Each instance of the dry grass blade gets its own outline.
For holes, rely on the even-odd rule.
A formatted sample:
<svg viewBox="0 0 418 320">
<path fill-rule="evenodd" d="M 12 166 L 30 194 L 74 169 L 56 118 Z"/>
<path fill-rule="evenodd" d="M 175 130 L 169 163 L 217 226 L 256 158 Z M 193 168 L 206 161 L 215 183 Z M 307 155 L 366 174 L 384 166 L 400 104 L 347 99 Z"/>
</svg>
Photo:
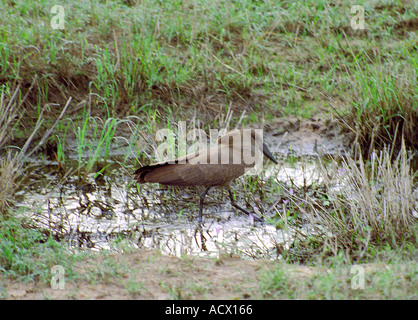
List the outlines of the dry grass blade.
<svg viewBox="0 0 418 320">
<path fill-rule="evenodd" d="M 401 151 L 393 163 L 391 159 L 389 147 L 380 152 L 380 157 L 373 153 L 370 165 L 366 165 L 362 158 L 357 165 L 352 159 L 348 159 L 344 164 L 344 168 L 348 173 L 345 180 L 350 189 L 344 188 L 342 191 L 343 196 L 347 199 L 346 204 L 353 219 L 354 225 L 357 228 L 366 225 L 371 227 L 376 237 L 380 237 L 384 234 L 388 237 L 393 237 L 397 240 L 405 234 L 412 232 L 413 220 L 412 211 L 414 203 L 412 196 L 414 185 L 414 176 L 411 171 L 410 166 L 410 160 L 408 157 L 404 143 L 402 143 Z"/>
<path fill-rule="evenodd" d="M 18 108 L 16 108 L 16 104 L 15 100 L 16 96 L 19 91 L 19 86 L 18 86 L 12 96 L 8 103 L 6 103 L 5 98 L 4 91 L 2 92 L 0 106 L 0 148 L 3 147 L 7 140 L 7 138 L 10 133 L 10 126 L 15 118 L 17 117 L 18 112 Z"/>
<path fill-rule="evenodd" d="M 411 245 L 416 245 L 417 239 L 417 219 L 414 215 L 416 197 L 413 193 L 417 191 L 416 174 L 411 167 L 412 156 L 407 150 L 403 139 L 398 155 L 394 160 L 391 153 L 391 147 L 386 147 L 381 151 L 372 153 L 370 160 L 363 159 L 361 151 L 358 160 L 348 157 L 344 158 L 339 166 L 336 162 L 329 164 L 322 163 L 320 168 L 323 172 L 325 191 L 320 199 L 306 194 L 305 200 L 293 195 L 293 205 L 301 215 L 309 231 L 300 233 L 300 226 L 292 224 L 286 226 L 296 231 L 296 239 L 293 246 L 298 255 L 303 252 L 304 259 L 320 252 L 325 256 L 336 256 L 343 252 L 345 256 L 356 261 L 372 256 L 377 248 L 405 248 Z"/>
<path fill-rule="evenodd" d="M 4 157 L 0 158 L 0 212 L 4 213 L 9 205 L 17 186 L 16 182 L 20 174 L 23 162 L 23 158 L 32 154 L 43 144 L 53 131 L 58 122 L 61 120 L 67 109 L 72 99 L 70 96 L 60 115 L 52 127 L 46 132 L 41 140 L 35 148 L 34 147 L 28 155 L 26 153 L 36 133 L 37 133 L 44 121 L 42 110 L 34 129 L 21 150 L 13 155 L 11 151 L 8 151 Z M 7 141 L 7 137 L 13 132 L 12 126 L 19 122 L 18 111 L 28 96 L 28 92 L 21 101 L 17 102 L 16 99 L 20 90 L 20 86 L 18 86 L 7 103 L 4 92 L 2 92 L 0 107 L 0 148 L 4 146 Z M 30 88 L 29 91 L 31 90 L 36 80 L 36 76 Z"/>
<path fill-rule="evenodd" d="M 31 155 L 43 145 L 46 140 L 51 134 L 56 126 L 62 118 L 64 115 L 68 107 L 72 100 L 72 96 L 67 101 L 67 102 L 62 111 L 60 115 L 51 128 L 49 128 L 42 138 L 41 140 L 35 148 L 31 150 L 31 152 L 27 154 L 27 157 Z M 31 141 L 29 138 L 23 149 L 22 150 L 21 154 L 24 155 Z M 33 134 L 30 136 L 33 137 Z M 34 129 L 34 133 L 36 132 Z M 41 115 L 40 118 L 38 119 L 41 119 Z"/>
<path fill-rule="evenodd" d="M 5 157 L 0 158 L 0 214 L 4 214 L 9 206 L 10 204 L 11 195 L 13 195 L 17 187 L 16 181 L 20 174 L 22 162 L 18 161 L 16 156 L 12 156 L 9 151 Z"/>
<path fill-rule="evenodd" d="M 342 163 L 344 173 L 339 190 L 329 191 L 329 195 L 335 208 L 329 215 L 316 211 L 321 223 L 331 235 L 335 242 L 337 248 L 343 248 L 353 251 L 357 251 L 355 255 L 359 259 L 371 246 L 380 246 L 386 243 L 393 247 L 401 246 L 410 241 L 415 241 L 414 232 L 415 219 L 412 213 L 414 204 L 413 194 L 414 188 L 414 175 L 410 167 L 410 158 L 407 153 L 404 140 L 400 151 L 395 161 L 391 161 L 390 148 L 384 148 L 378 157 L 374 152 L 369 163 L 360 157 L 359 162 L 349 158 Z"/>
</svg>

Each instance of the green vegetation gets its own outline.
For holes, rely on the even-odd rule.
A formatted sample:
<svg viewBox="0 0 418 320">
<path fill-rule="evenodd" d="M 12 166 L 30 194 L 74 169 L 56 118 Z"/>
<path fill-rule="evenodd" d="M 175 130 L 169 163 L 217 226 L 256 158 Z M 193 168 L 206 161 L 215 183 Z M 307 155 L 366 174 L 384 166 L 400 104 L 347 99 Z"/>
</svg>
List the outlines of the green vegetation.
<svg viewBox="0 0 418 320">
<path fill-rule="evenodd" d="M 74 263 L 80 256 L 71 254 L 65 244 L 56 241 L 51 237 L 46 236 L 45 233 L 31 227 L 30 222 L 20 218 L 0 216 L 0 269 L 2 273 L 2 277 L 13 277 L 25 282 L 36 281 L 45 284 L 49 283 L 51 279 L 51 268 L 55 265 L 65 266 L 65 272 L 68 280 L 72 280 L 76 278 L 73 268 Z"/>
<path fill-rule="evenodd" d="M 28 174 L 28 157 L 45 158 L 58 162 L 57 171 L 62 181 L 76 171 L 79 186 L 87 182 L 90 173 L 98 180 L 110 171 L 110 152 L 123 146 L 127 149 L 118 165 L 128 169 L 151 160 L 155 146 L 151 140 L 160 128 L 176 129 L 180 120 L 203 129 L 252 125 L 263 126 L 276 117 L 307 118 L 317 116 L 337 119 L 352 148 L 342 159 L 318 160 L 323 180 L 297 187 L 290 176 L 285 183 L 277 178 L 243 177 L 238 182 L 241 198 L 280 231 L 295 231 L 293 243 L 276 249 L 286 262 L 264 272 L 251 297 L 313 299 L 416 298 L 417 216 L 416 198 L 417 180 L 415 157 L 418 147 L 418 52 L 416 48 L 418 1 L 257 1 L 253 0 L 105 1 L 60 2 L 64 9 L 64 29 L 53 29 L 50 22 L 58 14 L 50 12 L 56 1 L 1 0 L 0 26 L 0 278 L 49 283 L 52 265 L 65 265 L 70 280 L 115 285 L 114 278 L 134 298 L 148 292 L 147 284 L 124 265 L 107 257 L 93 269 L 77 271 L 75 264 L 80 254 L 70 252 L 64 241 L 57 241 L 48 231 L 35 228 L 14 205 L 14 196 L 22 187 Z M 161 282 L 159 288 L 171 298 L 205 297 L 215 290 L 213 283 L 195 282 L 180 283 Z M 374 264 L 365 290 L 349 290 L 349 270 L 353 264 Z M 292 263 L 308 264 L 319 269 L 297 282 L 285 267 Z M 351 27 L 352 5 L 364 7 L 365 28 L 356 30 Z M 170 212 L 177 202 L 176 191 L 154 196 Z M 189 204 L 178 210 L 178 219 L 188 217 L 187 211 Z M 313 227 L 310 235 L 299 229 L 307 222 Z M 292 152 L 289 159 L 294 167 L 299 160 Z M 7 290 L 0 285 L 0 296 L 7 298 Z M 71 152 L 76 154 L 77 164 L 68 159 Z M 145 187 L 136 187 L 142 198 Z M 321 267 L 330 269 L 325 277 Z"/>
<path fill-rule="evenodd" d="M 382 265 L 365 264 L 363 265 L 347 265 L 341 257 L 336 257 L 331 268 L 319 267 L 314 270 L 310 268 L 299 270 L 293 270 L 285 264 L 279 264 L 276 268 L 267 271 L 262 274 L 260 282 L 260 290 L 263 298 L 270 299 L 381 299 L 416 299 L 417 295 L 416 289 L 418 269 L 416 263 L 412 262 L 399 261 L 397 258 L 393 259 L 382 259 Z M 359 270 L 364 278 L 358 282 L 356 277 L 360 275 Z M 301 281 L 295 281 L 295 279 L 304 279 Z"/>
<path fill-rule="evenodd" d="M 51 1 L 39 1 L 36 5 L 26 1 L 6 2 L 1 19 L 9 22 L 1 27 L 1 82 L 10 92 L 17 80 L 26 85 L 37 75 L 37 89 L 30 98 L 38 113 L 46 103 L 60 103 L 70 95 L 82 102 L 87 96 L 96 113 L 103 112 L 104 117 L 117 117 L 128 113 L 140 116 L 150 110 L 160 109 L 163 117 L 174 112 L 181 116 L 198 109 L 206 121 L 213 121 L 218 110 L 224 110 L 231 103 L 234 111 L 261 116 L 287 114 L 311 116 L 328 101 L 323 95 L 336 98 L 342 94 L 361 100 L 352 104 L 371 109 L 379 108 L 379 90 L 391 94 L 380 84 L 395 85 L 393 76 L 408 72 L 398 78 L 415 91 L 417 53 L 412 42 L 417 8 L 413 1 L 393 4 L 345 1 L 338 3 L 300 1 L 291 3 L 274 1 L 186 1 L 143 1 L 139 3 L 97 2 L 83 1 L 77 4 L 63 3 L 65 18 L 64 30 L 50 28 L 50 21 L 55 15 L 49 12 L 55 3 Z M 349 16 L 353 4 L 363 5 L 365 9 L 365 30 L 351 30 Z M 343 103 L 350 106 L 350 100 Z"/>
</svg>

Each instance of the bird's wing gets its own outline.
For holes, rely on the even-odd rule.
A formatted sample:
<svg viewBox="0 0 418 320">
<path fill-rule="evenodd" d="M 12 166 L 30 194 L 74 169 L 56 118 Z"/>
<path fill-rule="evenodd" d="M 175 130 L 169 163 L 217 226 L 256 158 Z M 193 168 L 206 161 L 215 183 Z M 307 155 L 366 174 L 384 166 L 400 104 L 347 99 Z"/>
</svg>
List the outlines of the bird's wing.
<svg viewBox="0 0 418 320">
<path fill-rule="evenodd" d="M 138 169 L 134 172 L 134 177 L 139 183 L 143 183 L 150 182 L 152 181 L 149 181 L 145 180 L 145 176 L 158 168 L 169 166 L 173 164 L 183 163 L 187 163 L 188 159 L 192 159 L 196 157 L 198 154 L 198 152 L 194 152 L 178 158 L 170 161 L 164 161 L 156 163 L 151 164 L 147 166 L 144 166 Z"/>
<path fill-rule="evenodd" d="M 191 186 L 203 185 L 207 186 L 211 186 L 227 184 L 232 180 L 243 174 L 245 169 L 243 166 L 239 165 L 207 164 L 199 164 L 201 165 L 187 163 L 185 164 L 168 164 L 157 167 L 144 176 L 144 182 L 154 182 L 168 185 Z"/>
<path fill-rule="evenodd" d="M 184 160 L 184 157 L 176 159 L 172 162 L 159 163 L 141 168 L 134 173 L 136 179 L 139 183 L 154 182 L 168 185 L 191 186 L 202 185 L 211 186 L 228 184 L 232 180 L 243 174 L 246 166 L 239 164 L 233 164 L 232 159 L 232 154 L 229 149 L 229 146 L 220 146 L 218 145 L 211 148 L 200 151 L 186 156 L 185 164 L 178 160 Z M 222 154 L 227 155 L 222 160 Z M 217 159 L 217 164 L 212 163 Z M 226 164 L 221 163 L 226 159 Z"/>
</svg>

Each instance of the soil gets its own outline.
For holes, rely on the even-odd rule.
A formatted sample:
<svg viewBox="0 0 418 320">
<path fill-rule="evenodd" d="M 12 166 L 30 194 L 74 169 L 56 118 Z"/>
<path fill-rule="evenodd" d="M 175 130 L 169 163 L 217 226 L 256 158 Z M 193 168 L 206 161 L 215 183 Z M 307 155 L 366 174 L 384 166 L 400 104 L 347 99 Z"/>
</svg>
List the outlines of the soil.
<svg viewBox="0 0 418 320">
<path fill-rule="evenodd" d="M 320 117 L 305 119 L 300 119 L 292 117 L 278 118 L 274 120 L 266 126 L 265 134 L 265 138 L 271 147 L 272 153 L 287 154 L 291 152 L 293 156 L 311 156 L 338 155 L 344 152 L 352 139 L 351 135 L 343 134 L 336 120 L 328 119 Z"/>
<path fill-rule="evenodd" d="M 274 267 L 276 262 L 264 260 L 250 261 L 228 257 L 217 260 L 200 259 L 191 257 L 179 258 L 159 254 L 154 251 L 139 250 L 128 253 L 116 253 L 108 256 L 98 255 L 91 260 L 79 262 L 75 267 L 79 273 L 85 275 L 74 281 L 65 281 L 64 289 L 53 289 L 50 284 L 25 283 L 8 280 L 3 281 L 3 286 L 8 294 L 8 299 L 134 299 L 208 299 L 212 300 L 221 299 L 256 299 L 261 297 L 259 284 L 260 278 L 264 272 Z M 116 274 L 110 274 L 99 280 L 92 275 L 92 264 L 99 269 L 105 265 L 113 265 Z M 293 274 L 298 277 L 312 274 L 313 268 L 301 266 L 292 266 Z M 88 277 L 92 277 L 89 282 Z"/>
</svg>

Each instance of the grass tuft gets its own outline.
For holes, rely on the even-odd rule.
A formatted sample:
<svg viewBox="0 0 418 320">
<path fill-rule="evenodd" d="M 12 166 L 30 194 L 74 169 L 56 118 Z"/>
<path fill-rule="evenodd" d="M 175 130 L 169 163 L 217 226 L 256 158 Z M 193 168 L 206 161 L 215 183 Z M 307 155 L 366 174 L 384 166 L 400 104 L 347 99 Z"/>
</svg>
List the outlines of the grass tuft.
<svg viewBox="0 0 418 320">
<path fill-rule="evenodd" d="M 375 151 L 370 160 L 361 158 L 357 161 L 350 157 L 344 158 L 340 166 L 335 162 L 326 165 L 322 163 L 324 182 L 324 188 L 317 187 L 317 196 L 306 195 L 305 199 L 293 197 L 292 206 L 300 218 L 295 220 L 287 226 L 297 231 L 295 240 L 287 254 L 290 260 L 310 261 L 315 254 L 323 258 L 342 255 L 350 261 L 363 261 L 373 257 L 379 248 L 390 248 L 396 250 L 411 251 L 407 248 L 416 248 L 418 243 L 418 235 L 417 218 L 414 214 L 416 181 L 417 175 L 411 167 L 412 156 L 407 153 L 405 143 L 402 143 L 401 149 L 397 157 L 392 161 L 392 149 L 386 148 L 381 151 Z M 310 231 L 306 232 L 299 228 L 301 221 L 308 223 Z"/>
</svg>

